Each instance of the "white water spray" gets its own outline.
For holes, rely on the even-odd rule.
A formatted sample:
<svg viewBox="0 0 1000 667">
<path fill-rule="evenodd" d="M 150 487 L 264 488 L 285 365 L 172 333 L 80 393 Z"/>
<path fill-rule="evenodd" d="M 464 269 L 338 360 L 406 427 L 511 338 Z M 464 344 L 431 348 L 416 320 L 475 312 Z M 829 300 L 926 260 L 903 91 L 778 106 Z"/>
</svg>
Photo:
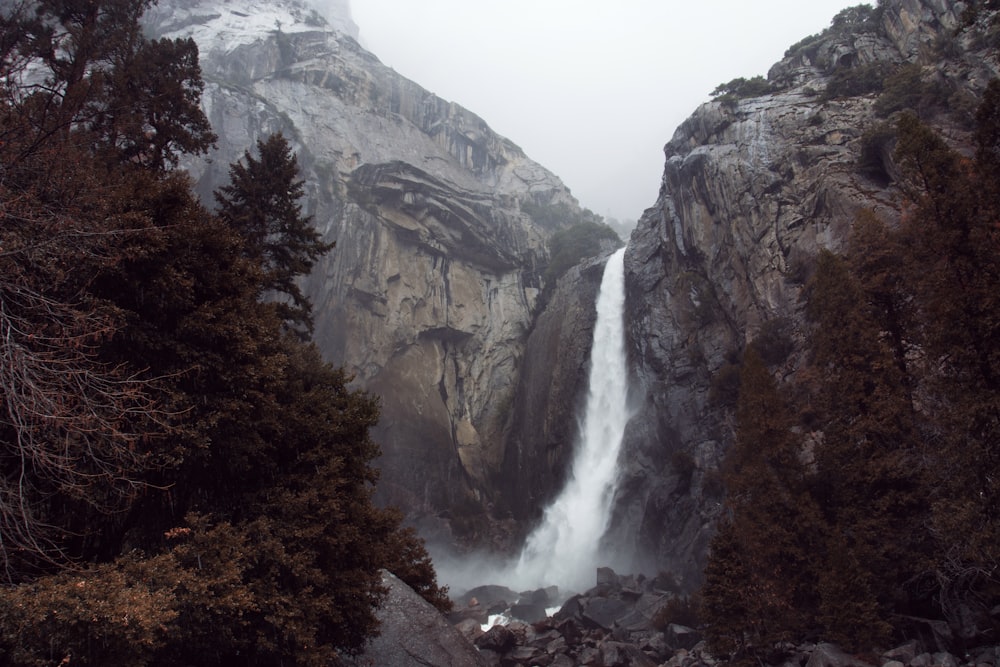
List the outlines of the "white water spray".
<svg viewBox="0 0 1000 667">
<path fill-rule="evenodd" d="M 605 268 L 596 306 L 596 319 L 591 354 L 588 396 L 572 468 L 564 490 L 546 510 L 542 522 L 528 538 L 511 578 L 524 588 L 556 585 L 564 592 L 582 592 L 595 585 L 595 572 L 600 556 L 599 545 L 608 525 L 618 478 L 618 457 L 625 428 L 630 416 L 627 406 L 627 375 L 624 327 L 624 247 L 610 257 Z"/>
</svg>

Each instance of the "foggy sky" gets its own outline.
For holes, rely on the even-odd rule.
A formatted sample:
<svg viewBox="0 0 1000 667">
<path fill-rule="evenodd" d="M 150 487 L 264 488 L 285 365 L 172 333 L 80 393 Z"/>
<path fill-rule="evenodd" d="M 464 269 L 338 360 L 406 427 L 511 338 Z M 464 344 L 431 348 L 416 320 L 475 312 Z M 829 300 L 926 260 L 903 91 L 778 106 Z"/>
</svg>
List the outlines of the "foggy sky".
<svg viewBox="0 0 1000 667">
<path fill-rule="evenodd" d="M 717 85 L 737 77 L 764 75 L 790 45 L 829 26 L 832 16 L 845 7 L 859 3 L 846 0 L 700 0 L 613 0 L 350 0 L 362 43 L 386 64 L 427 89 L 478 114 L 497 132 L 515 142 L 532 158 L 561 177 L 582 205 L 601 215 L 634 220 L 656 200 L 663 164 L 662 145 Z"/>
</svg>

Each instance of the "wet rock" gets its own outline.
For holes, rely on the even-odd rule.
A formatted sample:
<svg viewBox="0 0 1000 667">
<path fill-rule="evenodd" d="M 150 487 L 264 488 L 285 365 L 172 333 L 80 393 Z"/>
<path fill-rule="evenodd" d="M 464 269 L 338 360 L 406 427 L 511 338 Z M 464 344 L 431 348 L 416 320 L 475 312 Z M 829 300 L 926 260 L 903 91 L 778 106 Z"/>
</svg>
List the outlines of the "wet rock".
<svg viewBox="0 0 1000 667">
<path fill-rule="evenodd" d="M 546 608 L 544 605 L 533 603 L 519 604 L 511 605 L 509 612 L 512 617 L 528 623 L 533 623 L 547 618 Z"/>
<path fill-rule="evenodd" d="M 475 646 L 483 650 L 492 651 L 499 654 L 505 653 L 516 645 L 517 639 L 515 635 L 508 627 L 501 625 L 495 625 L 475 640 Z"/>
<path fill-rule="evenodd" d="M 481 623 L 474 619 L 465 619 L 453 624 L 453 626 L 471 643 L 484 634 Z"/>
</svg>

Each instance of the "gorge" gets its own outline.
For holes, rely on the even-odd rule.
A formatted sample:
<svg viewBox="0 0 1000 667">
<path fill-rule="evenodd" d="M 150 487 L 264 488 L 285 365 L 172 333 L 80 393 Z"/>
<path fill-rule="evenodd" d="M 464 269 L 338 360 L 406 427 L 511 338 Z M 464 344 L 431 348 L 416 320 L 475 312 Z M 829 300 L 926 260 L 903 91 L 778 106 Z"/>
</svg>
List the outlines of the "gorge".
<svg viewBox="0 0 1000 667">
<path fill-rule="evenodd" d="M 402 507 L 431 544 L 514 553 L 569 477 L 575 421 L 587 384 L 587 358 L 602 264 L 586 260 L 553 282 L 544 280 L 551 235 L 587 217 L 562 183 L 474 114 L 397 75 L 360 47 L 347 12 L 331 25 L 294 1 L 218 6 L 208 0 L 162 1 L 149 20 L 155 35 L 193 36 L 199 43 L 206 82 L 205 108 L 220 139 L 211 161 L 187 165 L 206 194 L 225 180 L 221 170 L 257 138 L 279 130 L 291 139 L 306 180 L 307 207 L 324 239 L 338 244 L 304 282 L 316 312 L 316 340 L 326 358 L 354 373 L 357 384 L 382 397 L 382 418 L 374 434 L 382 449 L 379 501 Z M 925 94 L 928 119 L 957 145 L 968 145 L 970 104 L 999 69 L 990 43 L 992 8 L 963 23 L 965 4 L 931 0 L 890 0 L 869 15 L 844 15 L 827 30 L 792 46 L 768 74 L 766 90 L 746 94 L 739 86 L 698 108 L 668 142 L 661 191 L 633 233 L 624 257 L 626 350 L 637 410 L 624 435 L 621 478 L 606 539 L 631 551 L 622 571 L 671 572 L 684 591 L 696 588 L 724 495 L 719 482 L 721 463 L 734 438 L 725 382 L 735 358 L 751 341 L 771 338 L 787 351 L 774 365 L 777 375 L 791 378 L 802 364 L 803 307 L 800 299 L 809 263 L 820 249 L 842 250 L 857 212 L 868 209 L 891 220 L 899 218 L 900 190 L 890 145 L 879 141 L 881 88 L 850 88 L 851 81 L 910 63 L 939 98 Z M 243 15 L 263 17 L 257 30 L 246 30 Z"/>
</svg>

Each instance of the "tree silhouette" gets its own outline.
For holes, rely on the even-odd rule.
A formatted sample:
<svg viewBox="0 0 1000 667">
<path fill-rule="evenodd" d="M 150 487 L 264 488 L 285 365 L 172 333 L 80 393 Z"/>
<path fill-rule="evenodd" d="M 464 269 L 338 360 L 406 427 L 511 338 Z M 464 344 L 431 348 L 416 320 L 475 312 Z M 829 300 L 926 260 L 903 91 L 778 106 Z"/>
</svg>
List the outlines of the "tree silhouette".
<svg viewBox="0 0 1000 667">
<path fill-rule="evenodd" d="M 247 150 L 242 161 L 230 166 L 230 184 L 221 187 L 215 195 L 219 208 L 219 215 L 244 238 L 246 256 L 262 264 L 264 275 L 264 288 L 284 297 L 277 303 L 281 317 L 292 325 L 302 327 L 307 332 L 312 330 L 311 306 L 295 281 L 307 274 L 316 260 L 335 245 L 322 242 L 319 234 L 312 226 L 310 217 L 303 215 L 300 200 L 303 195 L 303 182 L 298 179 L 298 163 L 285 138 L 279 133 L 257 143 L 257 159 Z"/>
</svg>

